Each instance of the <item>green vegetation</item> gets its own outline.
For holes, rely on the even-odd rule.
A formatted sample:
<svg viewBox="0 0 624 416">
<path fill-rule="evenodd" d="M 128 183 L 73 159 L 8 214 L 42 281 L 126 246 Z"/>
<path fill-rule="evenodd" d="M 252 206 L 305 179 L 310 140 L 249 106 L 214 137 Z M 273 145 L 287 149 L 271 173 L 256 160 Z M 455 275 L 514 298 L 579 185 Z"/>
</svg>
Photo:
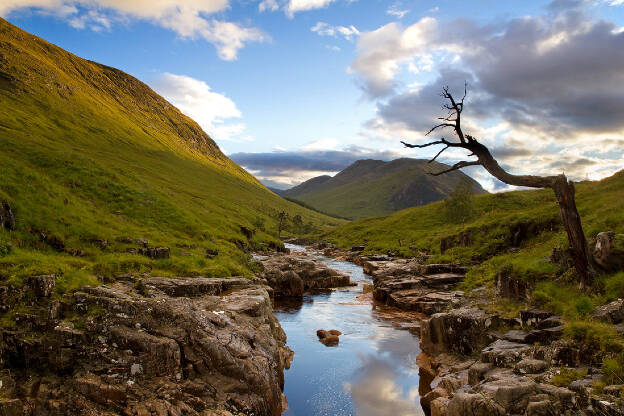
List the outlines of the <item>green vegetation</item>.
<svg viewBox="0 0 624 416">
<path fill-rule="evenodd" d="M 36 274 L 53 273 L 58 275 L 56 290 L 60 293 L 107 280 L 121 273 L 172 275 L 250 276 L 253 271 L 246 248 L 263 250 L 270 244 L 281 244 L 277 238 L 278 213 L 284 212 L 302 219 L 308 233 L 318 233 L 345 222 L 309 210 L 283 199 L 269 191 L 252 176 L 228 159 L 198 125 L 135 78 L 116 69 L 82 59 L 0 20 L 0 200 L 9 202 L 16 217 L 16 231 L 0 230 L 0 278 L 7 284 L 20 284 L 23 277 Z M 171 248 L 171 259 L 155 260 L 125 251 L 138 248 L 138 238 L 147 238 L 150 247 L 165 246 Z"/>
<path fill-rule="evenodd" d="M 446 217 L 449 222 L 458 222 L 462 224 L 474 217 L 475 213 L 474 200 L 474 188 L 471 180 L 466 177 L 460 179 L 453 191 L 444 201 L 444 208 Z"/>
<path fill-rule="evenodd" d="M 449 174 L 435 177 L 426 173 L 441 170 L 446 166 L 436 162 L 430 163 L 425 160 L 409 159 L 405 158 L 386 162 L 378 160 L 359 160 L 333 177 L 323 176 L 311 179 L 291 189 L 281 192 L 282 197 L 299 201 L 322 212 L 339 217 L 358 219 L 389 214 L 404 208 L 423 205 L 444 199 L 454 190 L 459 180 L 463 178 L 471 184 L 474 191 L 478 193 L 485 192 L 480 185 L 461 172 L 453 172 Z"/>
<path fill-rule="evenodd" d="M 570 385 L 573 381 L 581 379 L 587 375 L 587 370 L 580 370 L 565 368 L 565 367 L 560 369 L 558 373 L 552 378 L 551 382 L 555 385 L 561 387 L 566 387 Z"/>
</svg>

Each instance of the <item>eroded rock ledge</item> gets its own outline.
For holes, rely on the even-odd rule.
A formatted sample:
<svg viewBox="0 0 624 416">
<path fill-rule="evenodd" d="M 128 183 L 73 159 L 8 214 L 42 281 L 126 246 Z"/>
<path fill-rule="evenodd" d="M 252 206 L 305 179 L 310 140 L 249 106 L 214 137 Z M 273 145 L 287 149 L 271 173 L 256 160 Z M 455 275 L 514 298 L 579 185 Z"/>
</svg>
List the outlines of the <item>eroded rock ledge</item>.
<svg viewBox="0 0 624 416">
<path fill-rule="evenodd" d="M 278 298 L 282 297 L 287 298 L 301 298 L 306 290 L 315 289 L 325 289 L 352 285 L 349 275 L 341 273 L 324 265 L 321 261 L 315 259 L 304 255 L 292 254 L 279 254 L 270 256 L 261 256 L 256 259 L 262 264 L 264 269 L 260 276 L 265 279 L 273 290 L 274 297 Z"/>
<path fill-rule="evenodd" d="M 31 302 L 42 313 L 20 317 L 22 324 L 12 330 L 2 329 L 0 349 L 3 370 L 1 374 L 3 399 L 0 403 L 0 415 L 226 415 L 231 414 L 280 415 L 282 408 L 283 369 L 289 365 L 292 353 L 285 345 L 285 335 L 272 312 L 268 288 L 259 282 L 241 278 L 222 279 L 208 278 L 155 278 L 121 281 L 105 286 L 89 287 L 59 300 L 52 299 L 47 279 L 34 279 L 35 297 Z"/>
</svg>

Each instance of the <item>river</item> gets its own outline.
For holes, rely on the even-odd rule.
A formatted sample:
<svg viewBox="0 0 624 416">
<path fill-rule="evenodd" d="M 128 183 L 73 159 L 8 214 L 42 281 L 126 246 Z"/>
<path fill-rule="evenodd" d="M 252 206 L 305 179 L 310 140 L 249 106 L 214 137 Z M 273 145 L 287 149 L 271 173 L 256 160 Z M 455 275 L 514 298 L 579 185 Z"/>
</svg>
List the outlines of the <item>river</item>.
<svg viewBox="0 0 624 416">
<path fill-rule="evenodd" d="M 385 307 L 375 306 L 369 295 L 363 295 L 363 283 L 372 283 L 361 267 L 349 262 L 332 259 L 313 252 L 306 254 L 320 258 L 328 267 L 348 273 L 357 286 L 316 293 L 305 294 L 303 302 L 275 302 L 275 313 L 288 337 L 288 345 L 295 353 L 291 368 L 285 372 L 285 393 L 289 406 L 283 416 L 334 416 L 343 415 L 376 416 L 390 415 L 394 416 L 423 415 L 419 402 L 417 356 L 420 352 L 417 335 L 399 327 L 414 324 L 410 319 L 400 318 L 406 314 L 397 313 Z M 338 347 L 327 347 L 319 342 L 315 332 L 319 329 L 339 329 L 342 333 Z M 304 247 L 286 244 L 291 251 L 305 251 Z"/>
</svg>

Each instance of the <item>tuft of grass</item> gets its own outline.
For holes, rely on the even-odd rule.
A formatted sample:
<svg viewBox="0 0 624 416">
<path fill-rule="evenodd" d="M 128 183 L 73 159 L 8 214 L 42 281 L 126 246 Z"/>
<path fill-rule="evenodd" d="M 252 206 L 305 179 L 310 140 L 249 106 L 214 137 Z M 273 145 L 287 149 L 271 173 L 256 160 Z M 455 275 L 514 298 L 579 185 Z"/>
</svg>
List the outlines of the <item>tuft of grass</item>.
<svg viewBox="0 0 624 416">
<path fill-rule="evenodd" d="M 567 387 L 574 381 L 584 378 L 587 374 L 587 370 L 579 370 L 572 368 L 563 367 L 559 369 L 557 374 L 551 379 L 551 383 L 559 387 Z"/>
<path fill-rule="evenodd" d="M 574 340 L 596 350 L 611 353 L 621 353 L 624 349 L 624 341 L 612 325 L 599 322 L 587 321 L 575 321 L 569 323 L 565 329 L 565 333 Z"/>
</svg>

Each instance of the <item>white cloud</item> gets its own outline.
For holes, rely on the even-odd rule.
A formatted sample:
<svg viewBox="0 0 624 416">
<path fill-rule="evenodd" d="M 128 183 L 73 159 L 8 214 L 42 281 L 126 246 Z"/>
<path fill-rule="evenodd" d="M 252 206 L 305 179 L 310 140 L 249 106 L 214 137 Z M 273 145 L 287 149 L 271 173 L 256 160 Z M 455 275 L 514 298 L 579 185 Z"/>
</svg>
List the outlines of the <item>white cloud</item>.
<svg viewBox="0 0 624 416">
<path fill-rule="evenodd" d="M 289 0 L 289 1 L 285 8 L 285 12 L 289 17 L 293 17 L 296 12 L 306 11 L 323 8 L 327 7 L 330 3 L 334 2 L 336 0 Z"/>
<path fill-rule="evenodd" d="M 340 142 L 336 139 L 332 138 L 323 138 L 308 143 L 301 149 L 304 151 L 327 150 L 334 150 L 338 146 Z"/>
<path fill-rule="evenodd" d="M 110 29 L 112 22 L 130 18 L 146 20 L 171 30 L 185 38 L 202 38 L 215 45 L 220 57 L 225 60 L 235 60 L 238 52 L 247 42 L 260 42 L 266 40 L 267 36 L 254 27 L 245 27 L 233 22 L 221 21 L 207 16 L 223 11 L 229 7 L 229 0 L 65 0 L 3 0 L 0 4 L 0 15 L 6 16 L 13 11 L 26 8 L 30 8 L 46 13 L 52 13 L 67 20 L 74 28 L 89 28 L 95 30 Z"/>
<path fill-rule="evenodd" d="M 316 33 L 320 36 L 328 36 L 335 37 L 342 36 L 348 40 L 352 40 L 352 38 L 359 36 L 360 32 L 356 27 L 352 25 L 348 26 L 333 26 L 327 23 L 323 22 L 317 22 L 316 25 L 311 28 L 311 31 Z"/>
<path fill-rule="evenodd" d="M 361 33 L 357 46 L 359 52 L 350 69 L 361 77 L 364 89 L 370 96 L 377 97 L 391 93 L 395 85 L 394 79 L 399 70 L 401 64 L 411 61 L 415 56 L 430 52 L 433 38 L 436 34 L 437 22 L 435 18 L 425 17 L 416 23 L 404 29 L 396 23 L 390 23 L 372 32 Z"/>
<path fill-rule="evenodd" d="M 260 12 L 269 11 L 275 11 L 279 9 L 279 5 L 276 0 L 262 0 L 259 5 L 258 8 Z"/>
<path fill-rule="evenodd" d="M 165 73 L 153 83 L 154 90 L 163 96 L 185 114 L 193 119 L 214 139 L 218 141 L 243 141 L 251 139 L 245 135 L 245 124 L 227 122 L 231 119 L 239 119 L 243 116 L 234 102 L 226 96 L 212 91 L 209 85 L 202 81 L 188 76 Z"/>
<path fill-rule="evenodd" d="M 405 15 L 409 13 L 409 10 L 402 10 L 400 6 L 400 3 L 394 3 L 386 12 L 387 14 L 398 18 L 398 19 L 402 19 Z"/>
</svg>

